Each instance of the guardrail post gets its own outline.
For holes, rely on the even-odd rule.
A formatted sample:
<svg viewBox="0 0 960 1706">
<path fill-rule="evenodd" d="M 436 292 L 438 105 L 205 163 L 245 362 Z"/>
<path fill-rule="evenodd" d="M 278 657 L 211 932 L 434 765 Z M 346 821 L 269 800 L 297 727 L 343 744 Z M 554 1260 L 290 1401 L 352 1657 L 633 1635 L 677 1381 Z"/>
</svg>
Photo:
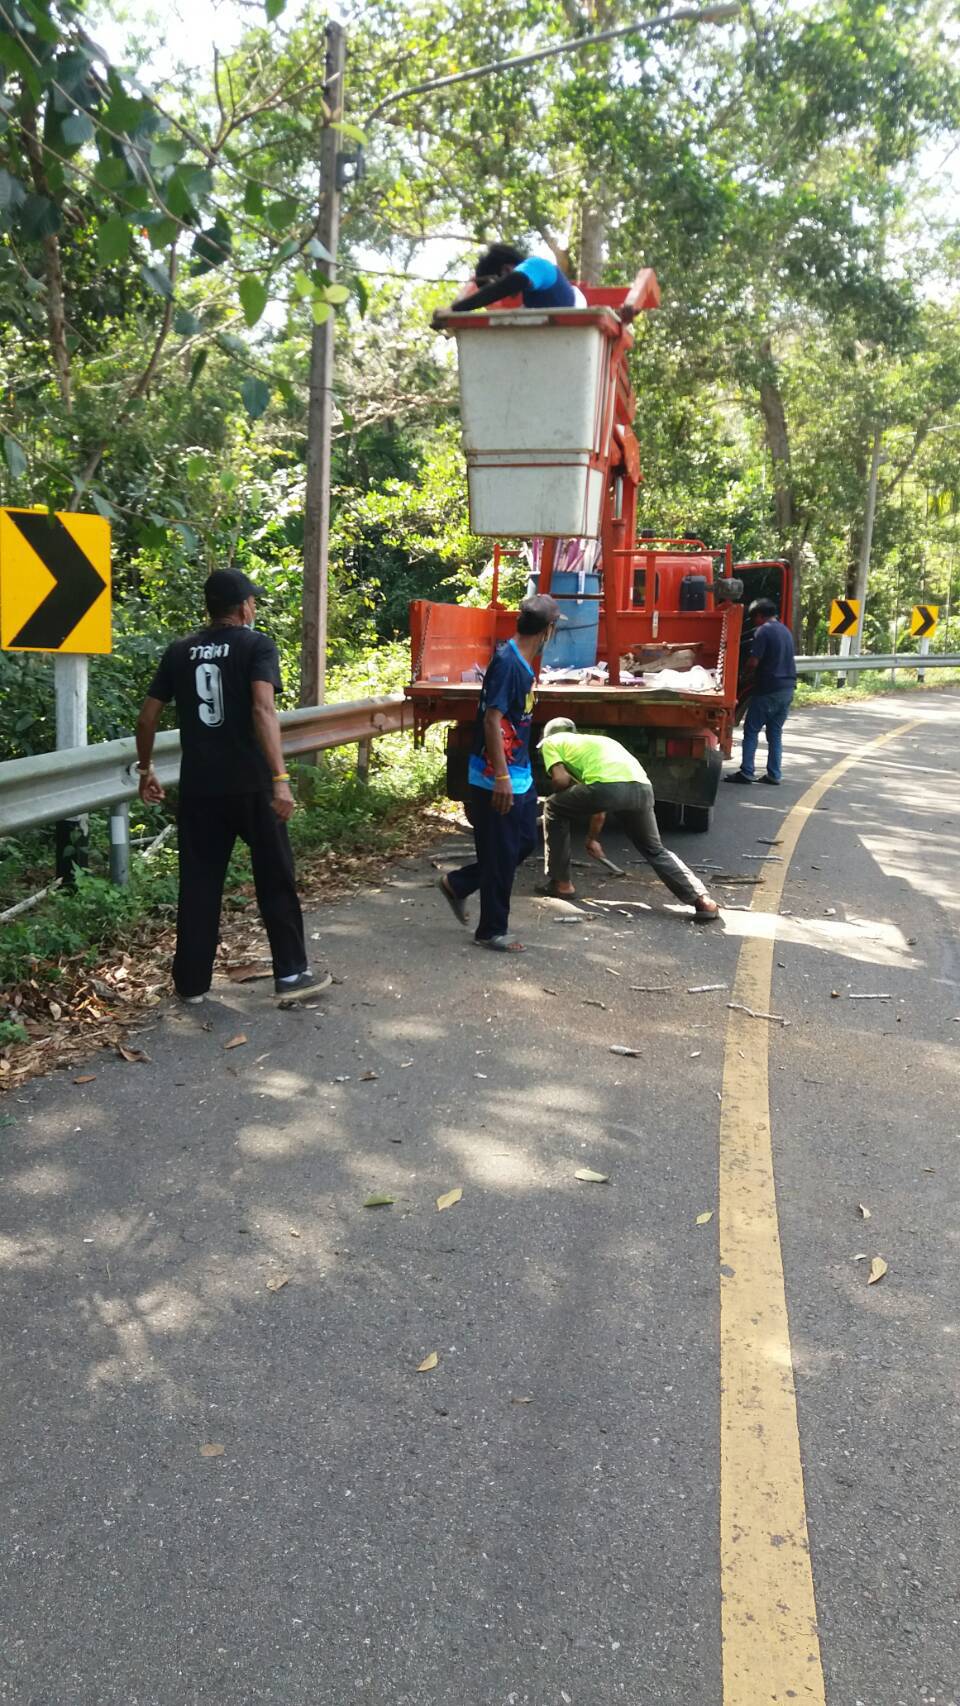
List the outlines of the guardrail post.
<svg viewBox="0 0 960 1706">
<path fill-rule="evenodd" d="M 368 785 L 372 751 L 372 737 L 366 737 L 358 743 L 357 754 L 357 780 L 364 785 Z"/>
<path fill-rule="evenodd" d="M 56 745 L 58 750 L 79 748 L 87 746 L 87 707 L 88 661 L 86 655 L 58 653 L 54 659 Z M 56 875 L 68 885 L 72 885 L 75 869 L 88 865 L 88 827 L 85 815 L 57 821 L 55 831 L 55 849 Z"/>
<path fill-rule="evenodd" d="M 130 871 L 130 840 L 129 807 L 127 801 L 111 805 L 109 817 L 110 834 L 109 865 L 111 881 L 120 886 L 128 886 Z"/>
<path fill-rule="evenodd" d="M 929 655 L 930 647 L 930 641 L 929 636 L 925 636 L 920 639 L 919 646 L 919 652 L 921 656 L 925 658 Z M 917 679 L 920 684 L 925 683 L 925 668 L 922 666 L 918 666 L 917 673 Z"/>
</svg>

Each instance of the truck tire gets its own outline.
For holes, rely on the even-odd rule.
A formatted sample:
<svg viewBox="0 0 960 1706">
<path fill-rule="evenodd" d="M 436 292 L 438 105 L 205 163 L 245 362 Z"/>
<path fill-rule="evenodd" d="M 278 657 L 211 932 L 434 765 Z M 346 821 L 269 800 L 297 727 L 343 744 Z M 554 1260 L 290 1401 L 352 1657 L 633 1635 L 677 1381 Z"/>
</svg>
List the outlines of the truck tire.
<svg viewBox="0 0 960 1706">
<path fill-rule="evenodd" d="M 684 805 L 683 810 L 684 827 L 691 833 L 705 833 L 709 830 L 711 817 L 711 807 L 695 805 Z"/>
<path fill-rule="evenodd" d="M 448 740 L 446 759 L 446 793 L 451 800 L 466 802 L 468 798 L 468 782 L 469 748 L 452 745 Z"/>
<path fill-rule="evenodd" d="M 682 807 L 673 801 L 655 800 L 655 813 L 658 826 L 661 832 L 668 833 L 679 829 L 681 822 Z"/>
</svg>

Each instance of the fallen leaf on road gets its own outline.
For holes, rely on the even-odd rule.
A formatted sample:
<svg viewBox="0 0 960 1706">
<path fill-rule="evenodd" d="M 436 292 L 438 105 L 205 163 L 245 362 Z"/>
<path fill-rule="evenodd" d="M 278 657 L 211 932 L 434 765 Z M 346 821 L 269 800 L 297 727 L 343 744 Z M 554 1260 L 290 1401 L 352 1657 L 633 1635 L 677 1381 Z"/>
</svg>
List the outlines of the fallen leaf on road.
<svg viewBox="0 0 960 1706">
<path fill-rule="evenodd" d="M 394 1196 L 384 1193 L 373 1193 L 364 1200 L 363 1206 L 366 1208 L 373 1208 L 392 1205 L 395 1201 Z"/>
<path fill-rule="evenodd" d="M 51 1000 L 48 1004 L 50 1013 L 54 1020 L 57 1021 L 62 1017 L 62 1009 L 59 1003 Z"/>
<path fill-rule="evenodd" d="M 545 986 L 542 987 L 542 992 L 550 996 L 557 996 L 559 992 L 553 989 L 548 988 Z"/>
<path fill-rule="evenodd" d="M 277 1292 L 289 1283 L 290 1275 L 280 1275 L 266 1282 L 266 1290 L 273 1292 Z"/>
<path fill-rule="evenodd" d="M 379 1078 L 379 1074 L 375 1071 L 369 1070 L 360 1075 L 360 1082 L 367 1082 L 374 1081 Z"/>
<path fill-rule="evenodd" d="M 227 975 L 230 982 L 241 983 L 255 979 L 265 978 L 270 975 L 269 970 L 265 968 L 259 963 L 249 963 L 228 969 Z"/>
<path fill-rule="evenodd" d="M 875 1256 L 871 1262 L 870 1272 L 868 1280 L 868 1284 L 874 1284 L 880 1281 L 888 1271 L 888 1264 L 881 1256 Z"/>
<path fill-rule="evenodd" d="M 836 999 L 839 998 L 840 991 L 835 990 L 831 990 L 830 994 L 832 999 Z"/>
<path fill-rule="evenodd" d="M 608 1010 L 606 1004 L 599 1000 L 588 998 L 583 1000 L 581 1004 L 598 1008 L 604 1011 Z"/>
<path fill-rule="evenodd" d="M 707 1224 L 713 1219 L 713 1211 L 706 1211 L 696 1216 L 696 1223 L 698 1226 Z"/>
<path fill-rule="evenodd" d="M 519 1405 L 529 1405 L 533 1401 L 531 1396 L 511 1396 L 511 1403 Z"/>
<path fill-rule="evenodd" d="M 414 1062 L 413 1060 L 407 1060 L 399 1063 L 399 1069 L 405 1069 L 409 1068 L 413 1066 Z"/>
<path fill-rule="evenodd" d="M 215 1443 L 203 1444 L 199 1449 L 200 1455 L 204 1457 L 216 1457 L 224 1454 L 225 1448 L 224 1444 Z"/>
<path fill-rule="evenodd" d="M 456 1187 L 436 1198 L 436 1206 L 438 1211 L 443 1211 L 455 1205 L 462 1199 L 463 1191 L 461 1187 Z"/>
<path fill-rule="evenodd" d="M 871 1218 L 871 1210 L 861 1202 L 857 1206 L 860 1217 L 865 1220 Z"/>
<path fill-rule="evenodd" d="M 248 1039 L 245 1034 L 239 1033 L 229 1040 L 224 1045 L 224 1050 L 228 1051 L 246 1044 Z"/>
<path fill-rule="evenodd" d="M 611 1045 L 608 1051 L 615 1055 L 625 1057 L 638 1058 L 641 1052 L 635 1048 L 622 1045 Z"/>
<path fill-rule="evenodd" d="M 608 975 L 611 975 L 618 978 L 622 976 L 621 972 L 609 966 L 604 968 Z"/>
<path fill-rule="evenodd" d="M 857 1253 L 852 1259 L 854 1262 L 865 1261 L 869 1259 L 868 1253 Z"/>
<path fill-rule="evenodd" d="M 132 1063 L 141 1062 L 150 1063 L 150 1058 L 143 1050 L 137 1049 L 129 1049 L 121 1044 L 117 1044 L 117 1055 L 127 1062 Z"/>
<path fill-rule="evenodd" d="M 427 1356 L 417 1367 L 417 1372 L 429 1372 L 433 1370 L 438 1366 L 439 1358 L 438 1353 L 434 1351 Z"/>
<path fill-rule="evenodd" d="M 689 1058 L 693 1059 L 700 1058 L 703 1052 L 699 1050 L 698 1051 L 694 1051 L 690 1054 Z"/>
<path fill-rule="evenodd" d="M 575 1171 L 575 1176 L 578 1180 L 586 1182 L 605 1183 L 609 1182 L 608 1176 L 600 1173 L 588 1168 L 582 1168 Z"/>
<path fill-rule="evenodd" d="M 96 1074 L 84 1074 L 74 1079 L 73 1081 L 75 1085 L 83 1085 L 95 1081 Z"/>
<path fill-rule="evenodd" d="M 289 1235 L 295 1238 L 301 1238 L 301 1232 L 297 1229 L 290 1227 L 288 1230 Z"/>
</svg>

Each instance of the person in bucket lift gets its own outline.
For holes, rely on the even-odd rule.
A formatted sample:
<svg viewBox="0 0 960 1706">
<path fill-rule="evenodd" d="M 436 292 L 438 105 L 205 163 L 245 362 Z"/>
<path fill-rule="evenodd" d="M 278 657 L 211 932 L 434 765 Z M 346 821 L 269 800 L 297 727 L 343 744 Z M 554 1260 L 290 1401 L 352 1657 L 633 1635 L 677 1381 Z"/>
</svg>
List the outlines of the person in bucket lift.
<svg viewBox="0 0 960 1706">
<path fill-rule="evenodd" d="M 451 305 L 451 312 L 470 312 L 482 308 L 512 306 L 514 301 L 524 308 L 581 308 L 587 306 L 583 293 L 572 284 L 556 263 L 540 257 L 527 257 L 522 250 L 506 243 L 495 243 L 478 259 L 473 281 Z"/>
</svg>

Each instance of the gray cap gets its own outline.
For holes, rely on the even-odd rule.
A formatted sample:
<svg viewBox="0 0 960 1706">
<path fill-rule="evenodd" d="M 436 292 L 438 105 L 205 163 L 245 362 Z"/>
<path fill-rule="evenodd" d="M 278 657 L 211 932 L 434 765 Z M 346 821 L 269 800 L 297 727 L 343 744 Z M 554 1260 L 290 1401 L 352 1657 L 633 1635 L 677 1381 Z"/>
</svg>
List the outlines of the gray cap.
<svg viewBox="0 0 960 1706">
<path fill-rule="evenodd" d="M 549 740 L 559 734 L 576 732 L 576 725 L 570 718 L 558 717 L 549 720 L 544 726 L 542 740 L 537 744 L 540 748 Z"/>
<path fill-rule="evenodd" d="M 524 599 L 519 606 L 518 616 L 528 618 L 524 628 L 528 632 L 536 632 L 550 627 L 566 620 L 557 601 L 551 595 L 538 593 Z"/>
</svg>

